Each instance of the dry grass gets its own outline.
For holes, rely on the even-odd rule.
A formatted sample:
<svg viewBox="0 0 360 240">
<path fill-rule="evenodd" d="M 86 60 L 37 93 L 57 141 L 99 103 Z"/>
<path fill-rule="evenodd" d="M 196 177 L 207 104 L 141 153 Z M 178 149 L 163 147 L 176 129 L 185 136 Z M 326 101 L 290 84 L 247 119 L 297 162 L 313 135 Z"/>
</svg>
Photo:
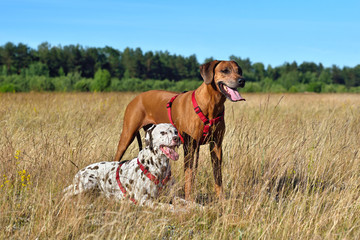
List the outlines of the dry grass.
<svg viewBox="0 0 360 240">
<path fill-rule="evenodd" d="M 196 185 L 196 196 L 207 206 L 205 211 L 191 210 L 187 213 L 174 214 L 159 210 L 137 207 L 127 202 L 118 202 L 100 197 L 82 196 L 67 202 L 61 201 L 61 190 L 68 185 L 79 168 L 95 162 L 112 160 L 119 139 L 125 105 L 136 95 L 123 93 L 67 94 L 30 93 L 26 94 L 0 94 L 0 239 L 88 239 L 287 239 L 360 239 L 360 95 L 319 95 L 311 94 L 281 95 L 247 95 L 247 102 L 227 103 L 226 117 L 227 127 L 224 143 L 223 181 L 226 197 L 222 202 L 214 201 L 212 173 L 207 146 L 202 147 Z M 182 160 L 173 164 L 173 174 L 178 183 L 175 187 L 176 194 L 182 195 L 183 177 Z M 129 159 L 137 154 L 137 148 L 134 143 L 124 158 Z"/>
</svg>

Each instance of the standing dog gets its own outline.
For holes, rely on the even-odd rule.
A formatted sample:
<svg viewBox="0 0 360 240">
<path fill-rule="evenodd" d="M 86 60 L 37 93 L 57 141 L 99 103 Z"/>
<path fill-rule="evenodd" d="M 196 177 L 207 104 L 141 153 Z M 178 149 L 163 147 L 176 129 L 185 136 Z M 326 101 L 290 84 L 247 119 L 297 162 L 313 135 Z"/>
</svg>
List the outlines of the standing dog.
<svg viewBox="0 0 360 240">
<path fill-rule="evenodd" d="M 199 150 L 200 145 L 210 143 L 211 160 L 215 182 L 215 190 L 218 197 L 221 197 L 223 191 L 222 186 L 222 173 L 221 169 L 222 161 L 222 143 L 225 130 L 225 123 L 222 118 L 225 109 L 224 102 L 228 99 L 233 102 L 244 101 L 236 88 L 245 86 L 245 81 L 242 76 L 242 70 L 235 61 L 213 61 L 200 66 L 200 72 L 204 82 L 201 86 L 194 91 L 187 92 L 174 97 L 178 94 L 174 92 L 156 90 L 145 92 L 139 95 L 128 104 L 124 115 L 123 128 L 115 157 L 115 161 L 119 161 L 130 144 L 134 140 L 135 136 L 140 140 L 139 130 L 142 128 L 146 129 L 152 124 L 172 122 L 177 129 L 183 141 L 184 156 L 185 186 L 185 198 L 189 199 L 198 164 Z M 204 130 L 209 130 L 206 134 Z"/>
<path fill-rule="evenodd" d="M 124 199 L 126 195 L 135 203 L 142 205 L 153 206 L 154 204 L 153 200 L 157 198 L 160 191 L 169 179 L 171 174 L 169 159 L 176 161 L 179 156 L 175 150 L 181 143 L 176 129 L 169 124 L 158 124 L 149 128 L 146 134 L 145 141 L 147 146 L 139 152 L 138 157 L 132 160 L 124 162 L 105 162 L 95 163 L 88 166 L 79 171 L 74 177 L 73 184 L 64 189 L 65 198 L 84 192 L 84 191 L 97 190 L 109 197 L 113 196 L 118 199 Z"/>
</svg>

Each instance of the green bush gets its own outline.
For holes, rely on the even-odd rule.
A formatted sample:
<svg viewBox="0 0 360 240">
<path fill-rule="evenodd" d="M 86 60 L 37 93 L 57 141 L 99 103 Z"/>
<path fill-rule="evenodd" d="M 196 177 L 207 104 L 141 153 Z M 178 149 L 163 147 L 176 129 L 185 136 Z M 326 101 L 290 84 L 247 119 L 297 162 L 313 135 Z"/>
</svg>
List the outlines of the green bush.
<svg viewBox="0 0 360 240">
<path fill-rule="evenodd" d="M 108 70 L 104 69 L 105 70 L 99 69 L 95 74 L 94 78 L 91 83 L 90 86 L 90 90 L 93 91 L 103 91 L 108 87 L 110 86 L 111 82 L 111 76 Z"/>
<path fill-rule="evenodd" d="M 297 86 L 291 86 L 288 91 L 290 93 L 295 93 L 299 92 L 299 90 Z"/>
<path fill-rule="evenodd" d="M 134 91 L 139 91 L 141 85 L 143 80 L 136 78 L 128 78 L 126 79 L 122 79 L 120 80 L 119 91 L 131 91 L 136 92 Z"/>
<path fill-rule="evenodd" d="M 29 76 L 29 74 L 16 74 L 10 75 L 0 74 L 0 84 L 2 92 L 15 92 L 42 91 L 56 91 L 60 92 L 79 91 L 83 92 L 92 91 L 120 91 L 141 92 L 155 89 L 162 90 L 166 90 L 178 92 L 193 90 L 199 87 L 204 82 L 196 79 L 187 79 L 179 81 L 161 80 L 148 79 L 144 80 L 137 78 L 122 78 L 124 79 L 111 78 L 108 70 L 98 70 L 95 79 L 86 78 L 82 78 L 79 72 L 70 73 L 65 76 L 55 77 L 54 78 L 43 76 Z M 303 92 L 311 92 L 338 93 L 347 92 L 360 93 L 360 87 L 351 87 L 347 89 L 345 85 L 335 84 L 326 84 L 319 81 L 311 82 L 306 84 L 298 83 L 290 86 L 288 89 L 281 84 L 281 81 L 274 81 L 266 76 L 261 82 L 246 82 L 244 89 L 239 89 L 240 92 L 262 92 L 281 93 L 288 92 L 292 93 Z M 39 67 L 42 65 L 35 65 Z"/>
<path fill-rule="evenodd" d="M 247 82 L 245 85 L 244 90 L 242 91 L 250 93 L 252 92 L 256 93 L 254 92 L 262 92 L 262 88 L 260 84 L 261 83 L 255 82 Z"/>
<path fill-rule="evenodd" d="M 336 86 L 332 84 L 327 84 L 323 86 L 322 91 L 322 92 L 327 93 L 336 93 Z"/>
<path fill-rule="evenodd" d="M 55 89 L 55 88 L 50 78 L 43 76 L 35 76 L 27 78 L 29 82 L 29 90 L 32 91 L 54 91 Z"/>
<path fill-rule="evenodd" d="M 322 90 L 322 85 L 324 85 L 320 82 L 312 82 L 308 84 L 308 86 L 307 91 L 312 92 L 320 93 Z"/>
<path fill-rule="evenodd" d="M 10 92 L 17 92 L 16 88 L 17 88 L 14 84 L 10 83 L 3 83 L 5 84 L 0 84 L 0 91 L 1 93 Z"/>
<path fill-rule="evenodd" d="M 360 86 L 358 87 L 350 87 L 349 92 L 354 93 L 360 93 Z"/>
<path fill-rule="evenodd" d="M 83 92 L 88 92 L 90 91 L 90 87 L 91 81 L 90 79 L 82 79 L 78 81 L 74 84 L 74 85 L 73 89 L 76 91 Z"/>
<path fill-rule="evenodd" d="M 172 84 L 172 86 L 166 89 L 166 90 L 178 92 L 181 92 L 193 90 L 199 87 L 203 82 L 198 80 L 182 80 L 184 81 L 171 82 Z"/>
<path fill-rule="evenodd" d="M 265 77 L 260 83 L 262 87 L 262 92 L 269 92 L 274 81 L 270 78 L 269 77 Z"/>
<path fill-rule="evenodd" d="M 62 76 L 60 77 L 56 77 L 52 79 L 52 82 L 54 86 L 54 90 L 58 92 L 64 92 L 71 91 L 73 88 L 71 81 L 69 77 Z"/>
<path fill-rule="evenodd" d="M 336 84 L 335 86 L 336 88 L 336 92 L 338 93 L 342 93 L 347 92 L 347 89 L 345 85 Z"/>
<path fill-rule="evenodd" d="M 273 83 L 270 88 L 270 92 L 275 93 L 282 93 L 287 92 L 285 88 L 280 84 L 276 83 Z"/>
</svg>

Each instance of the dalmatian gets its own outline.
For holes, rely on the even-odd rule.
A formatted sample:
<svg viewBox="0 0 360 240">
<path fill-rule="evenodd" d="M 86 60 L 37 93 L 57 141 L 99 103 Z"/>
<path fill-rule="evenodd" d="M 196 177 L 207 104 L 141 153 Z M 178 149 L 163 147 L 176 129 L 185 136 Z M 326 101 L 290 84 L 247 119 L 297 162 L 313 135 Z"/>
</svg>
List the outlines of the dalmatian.
<svg viewBox="0 0 360 240">
<path fill-rule="evenodd" d="M 155 199 L 157 199 L 162 189 L 170 179 L 171 175 L 170 160 L 177 161 L 179 156 L 176 150 L 181 144 L 176 128 L 169 124 L 160 124 L 151 126 L 146 132 L 145 141 L 145 148 L 140 151 L 137 157 L 129 161 L 115 162 L 100 162 L 92 164 L 80 170 L 75 176 L 72 184 L 63 190 L 65 199 L 71 196 L 79 194 L 86 191 L 98 191 L 103 194 L 108 198 L 113 197 L 120 200 L 127 198 L 136 204 L 143 206 L 147 206 L 154 207 Z M 161 205 L 161 203 L 156 203 L 156 205 Z"/>
</svg>

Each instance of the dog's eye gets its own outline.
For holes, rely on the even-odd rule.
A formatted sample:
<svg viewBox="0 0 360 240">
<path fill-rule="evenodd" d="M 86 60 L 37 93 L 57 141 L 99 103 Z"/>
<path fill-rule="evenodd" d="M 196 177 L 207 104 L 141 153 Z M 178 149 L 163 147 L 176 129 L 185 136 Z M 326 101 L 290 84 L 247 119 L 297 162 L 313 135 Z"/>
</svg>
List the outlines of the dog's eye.
<svg viewBox="0 0 360 240">
<path fill-rule="evenodd" d="M 160 133 L 161 135 L 165 135 L 168 134 L 164 131 L 161 131 Z"/>
<path fill-rule="evenodd" d="M 175 131 L 175 135 L 178 135 L 178 131 Z"/>
<path fill-rule="evenodd" d="M 220 71 L 225 74 L 231 73 L 229 72 L 231 71 L 227 68 L 224 69 Z"/>
</svg>

